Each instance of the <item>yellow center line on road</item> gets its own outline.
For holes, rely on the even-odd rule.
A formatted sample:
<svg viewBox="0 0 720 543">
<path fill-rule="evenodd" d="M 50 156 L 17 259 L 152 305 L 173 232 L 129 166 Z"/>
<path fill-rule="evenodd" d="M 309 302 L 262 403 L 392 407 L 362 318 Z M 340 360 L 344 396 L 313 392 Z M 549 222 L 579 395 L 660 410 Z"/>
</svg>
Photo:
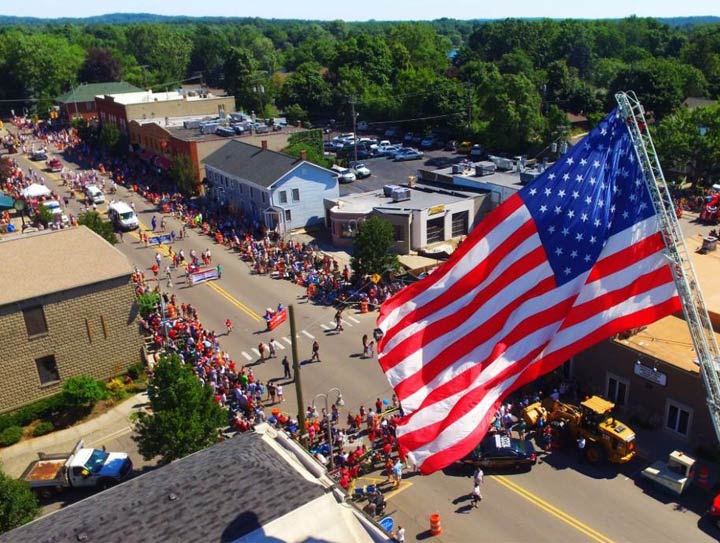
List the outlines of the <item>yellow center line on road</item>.
<svg viewBox="0 0 720 543">
<path fill-rule="evenodd" d="M 203 283 L 216 292 L 257 322 L 265 320 L 261 316 L 224 289 L 215 283 L 209 282 Z M 153 249 L 159 252 L 164 256 L 169 256 L 169 247 L 164 244 L 151 246 Z M 140 229 L 146 232 L 150 232 L 152 231 L 141 222 L 139 222 Z M 133 237 L 139 238 L 139 234 L 136 232 L 132 232 Z"/>
<path fill-rule="evenodd" d="M 591 528 L 585 524 L 566 513 L 511 481 L 504 476 L 491 476 L 489 477 L 508 489 L 524 498 L 543 510 L 587 536 L 598 543 L 613 543 L 613 540 Z"/>
</svg>

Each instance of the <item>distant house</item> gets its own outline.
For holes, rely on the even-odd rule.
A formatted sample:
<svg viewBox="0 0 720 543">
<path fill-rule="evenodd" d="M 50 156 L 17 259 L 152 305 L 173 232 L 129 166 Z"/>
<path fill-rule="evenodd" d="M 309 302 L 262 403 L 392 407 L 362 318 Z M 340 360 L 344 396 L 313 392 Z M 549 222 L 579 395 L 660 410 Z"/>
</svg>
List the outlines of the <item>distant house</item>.
<svg viewBox="0 0 720 543">
<path fill-rule="evenodd" d="M 586 131 L 590 129 L 590 123 L 585 115 L 567 112 L 566 114 L 567 120 L 572 130 L 581 130 Z"/>
<path fill-rule="evenodd" d="M 55 101 L 59 104 L 61 111 L 61 115 L 68 119 L 76 117 L 82 117 L 88 120 L 97 117 L 97 112 L 94 98 L 98 95 L 132 93 L 141 91 L 142 90 L 126 82 L 106 82 L 104 83 L 80 84 L 61 96 L 57 97 Z"/>
<path fill-rule="evenodd" d="M 303 156 L 299 159 L 286 154 L 268 150 L 266 140 L 258 147 L 236 140 L 232 140 L 205 158 L 205 170 L 211 189 L 210 196 L 220 202 L 228 204 L 231 208 L 264 224 L 270 229 L 276 229 L 280 232 L 321 225 L 325 222 L 324 199 L 339 197 L 339 187 L 336 173 L 307 161 Z"/>
</svg>

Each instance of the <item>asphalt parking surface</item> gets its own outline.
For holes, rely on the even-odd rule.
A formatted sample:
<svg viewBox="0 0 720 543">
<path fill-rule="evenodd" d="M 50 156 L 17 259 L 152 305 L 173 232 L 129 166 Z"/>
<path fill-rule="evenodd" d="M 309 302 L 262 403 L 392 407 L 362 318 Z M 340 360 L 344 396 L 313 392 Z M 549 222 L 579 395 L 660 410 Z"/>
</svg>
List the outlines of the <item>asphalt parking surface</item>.
<svg viewBox="0 0 720 543">
<path fill-rule="evenodd" d="M 371 191 L 380 189 L 387 184 L 403 184 L 407 182 L 409 176 L 416 176 L 419 168 L 437 169 L 446 167 L 465 158 L 467 155 L 458 155 L 454 153 L 440 150 L 426 151 L 423 159 L 397 162 L 387 157 L 372 158 L 359 161 L 365 164 L 373 172 L 370 177 L 345 184 L 340 184 L 340 196 Z"/>
</svg>

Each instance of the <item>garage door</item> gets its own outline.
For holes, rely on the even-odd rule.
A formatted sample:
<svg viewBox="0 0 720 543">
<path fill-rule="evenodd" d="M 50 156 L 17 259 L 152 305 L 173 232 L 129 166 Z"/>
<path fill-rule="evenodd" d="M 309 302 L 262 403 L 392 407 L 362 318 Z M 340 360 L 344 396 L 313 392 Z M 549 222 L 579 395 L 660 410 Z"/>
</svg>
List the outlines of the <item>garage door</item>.
<svg viewBox="0 0 720 543">
<path fill-rule="evenodd" d="M 466 209 L 466 211 L 455 213 L 452 216 L 452 236 L 453 238 L 462 236 L 468 234 L 468 221 L 469 213 Z"/>
<path fill-rule="evenodd" d="M 429 244 L 444 241 L 444 217 L 438 217 L 440 218 L 431 219 L 427 221 L 427 243 Z"/>
</svg>

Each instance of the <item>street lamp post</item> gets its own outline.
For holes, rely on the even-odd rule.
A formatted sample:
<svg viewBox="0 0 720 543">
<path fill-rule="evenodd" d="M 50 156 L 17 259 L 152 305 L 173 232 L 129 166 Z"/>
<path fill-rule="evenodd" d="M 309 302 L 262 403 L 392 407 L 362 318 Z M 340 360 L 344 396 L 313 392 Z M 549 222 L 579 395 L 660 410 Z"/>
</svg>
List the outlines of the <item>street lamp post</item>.
<svg viewBox="0 0 720 543">
<path fill-rule="evenodd" d="M 26 207 L 24 200 L 20 199 L 16 199 L 13 204 L 14 209 L 19 213 L 21 218 L 22 224 L 22 230 L 24 231 L 25 227 L 24 216 L 25 207 Z"/>
<path fill-rule="evenodd" d="M 329 400 L 329 395 L 333 392 L 337 392 L 337 399 L 335 403 L 336 406 L 343 406 L 344 402 L 341 390 L 335 387 L 329 390 L 326 394 L 317 394 L 313 400 L 312 405 L 315 409 L 315 400 L 320 397 L 324 398 L 325 405 L 325 409 L 327 420 L 327 433 L 329 448 L 329 457 L 330 469 L 334 469 L 333 447 L 332 440 L 332 418 L 330 413 Z"/>
</svg>

